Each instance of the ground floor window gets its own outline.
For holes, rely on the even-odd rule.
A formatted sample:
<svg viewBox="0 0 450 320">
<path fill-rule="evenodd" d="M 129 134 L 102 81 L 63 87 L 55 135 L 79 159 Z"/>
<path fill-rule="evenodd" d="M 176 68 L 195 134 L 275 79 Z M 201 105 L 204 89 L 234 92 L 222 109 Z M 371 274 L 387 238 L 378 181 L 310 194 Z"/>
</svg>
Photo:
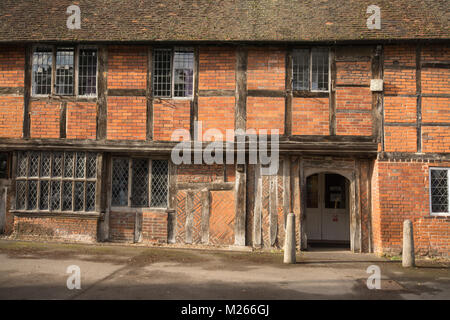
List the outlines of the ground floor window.
<svg viewBox="0 0 450 320">
<path fill-rule="evenodd" d="M 431 168 L 430 171 L 430 191 L 431 213 L 433 215 L 450 215 L 449 206 L 450 200 L 449 191 L 450 187 L 449 176 L 450 168 Z"/>
<path fill-rule="evenodd" d="M 48 152 L 28 151 L 26 152 L 18 152 L 16 174 L 16 210 L 41 211 L 65 211 L 88 212 L 95 211 L 95 206 L 97 159 L 97 153 L 81 152 Z"/>
<path fill-rule="evenodd" d="M 113 159 L 112 172 L 112 206 L 146 207 L 163 208 L 167 207 L 168 195 L 168 160 L 150 160 L 146 158 L 126 158 L 118 157 Z"/>
</svg>

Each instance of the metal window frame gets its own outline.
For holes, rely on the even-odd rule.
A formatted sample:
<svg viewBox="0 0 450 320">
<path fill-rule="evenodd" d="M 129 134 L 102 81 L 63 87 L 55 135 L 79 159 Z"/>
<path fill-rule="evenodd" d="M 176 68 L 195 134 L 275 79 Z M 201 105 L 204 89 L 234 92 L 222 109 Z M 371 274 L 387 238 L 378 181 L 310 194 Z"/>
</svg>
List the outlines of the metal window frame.
<svg viewBox="0 0 450 320">
<path fill-rule="evenodd" d="M 155 57 L 154 52 L 158 50 L 165 50 L 170 51 L 171 57 L 171 72 L 170 96 L 158 96 L 154 95 L 155 98 L 161 99 L 182 100 L 194 100 L 195 85 L 197 69 L 196 62 L 195 64 L 196 54 L 194 47 L 175 47 L 171 48 L 163 47 L 158 48 L 154 48 L 152 54 L 153 58 L 152 69 L 152 82 L 154 82 L 155 72 L 154 73 L 155 65 Z M 192 89 L 193 87 L 192 96 L 180 97 L 174 97 L 175 73 L 175 67 L 174 63 L 175 53 L 176 51 L 192 52 L 194 60 L 193 66 Z M 153 94 L 154 94 L 154 90 L 152 90 Z"/>
<path fill-rule="evenodd" d="M 331 76 L 331 56 L 330 52 L 331 50 L 329 46 L 317 46 L 313 47 L 297 47 L 292 50 L 292 55 L 295 55 L 296 50 L 308 50 L 309 56 L 308 72 L 309 76 L 308 83 L 308 89 L 304 90 L 305 89 L 296 90 L 298 91 L 302 91 L 317 92 L 321 93 L 326 92 L 330 92 Z M 316 50 L 323 50 L 327 52 L 328 56 L 328 85 L 326 90 L 318 90 L 312 89 L 312 76 L 313 72 L 312 67 L 312 59 L 313 51 Z M 294 70 L 294 65 L 292 62 L 292 66 L 290 71 L 293 76 Z M 294 87 L 293 81 L 294 81 L 292 76 L 292 87 Z"/>
<path fill-rule="evenodd" d="M 430 216 L 450 216 L 450 168 L 446 167 L 430 167 L 429 170 L 429 204 Z M 432 187 L 431 178 L 431 172 L 434 171 L 443 171 L 441 170 L 447 171 L 447 185 L 448 205 L 448 211 L 446 212 L 433 212 L 432 207 L 432 198 L 431 185 Z"/>
<path fill-rule="evenodd" d="M 37 44 L 32 46 L 31 63 L 30 62 L 31 68 L 31 76 L 32 80 L 30 85 L 31 87 L 31 97 L 39 98 L 54 97 L 52 96 L 61 97 L 68 97 L 91 98 L 98 98 L 98 83 L 99 69 L 98 65 L 99 59 L 98 53 L 99 51 L 98 46 L 94 45 L 67 45 L 67 46 L 55 44 Z M 33 55 L 36 49 L 49 49 L 52 53 L 52 64 L 51 83 L 51 87 L 50 94 L 34 94 L 33 87 L 34 87 L 33 80 Z M 56 94 L 56 56 L 58 48 L 72 48 L 74 53 L 74 60 L 73 87 L 73 94 L 67 95 Z M 96 78 L 96 95 L 79 95 L 79 51 L 83 49 L 97 49 L 97 55 Z"/>
<path fill-rule="evenodd" d="M 143 156 L 112 156 L 111 159 L 110 172 L 109 172 L 111 184 L 109 187 L 109 191 L 111 195 L 110 204 L 111 210 L 130 209 L 128 210 L 137 209 L 168 209 L 169 191 L 169 187 L 167 189 L 166 206 L 158 207 L 151 207 L 151 200 L 152 194 L 151 190 L 152 174 L 152 168 L 153 160 L 163 160 L 168 162 L 167 182 L 168 186 L 169 186 L 170 177 L 169 170 L 169 160 L 165 158 L 161 158 L 153 157 L 151 158 Z M 131 201 L 132 191 L 132 165 L 133 159 L 146 159 L 148 162 L 148 206 L 133 206 Z M 128 162 L 128 187 L 127 191 L 128 197 L 127 205 L 113 205 L 112 194 L 112 188 L 113 162 L 114 159 L 126 159 Z"/>
<path fill-rule="evenodd" d="M 77 89 L 77 84 L 76 79 L 78 78 L 77 65 L 77 46 L 73 46 L 55 45 L 54 48 L 54 54 L 53 58 L 54 62 L 54 69 L 53 74 L 54 78 L 53 81 L 53 88 L 52 95 L 60 97 L 72 97 L 77 96 L 76 87 Z M 69 49 L 73 50 L 73 75 L 72 86 L 73 86 L 72 90 L 73 94 L 57 94 L 56 91 L 56 59 L 57 57 L 58 49 Z"/>
<path fill-rule="evenodd" d="M 330 90 L 331 73 L 330 48 L 328 47 L 320 46 L 318 47 L 311 47 L 310 50 L 310 72 L 309 87 L 311 92 L 329 92 Z M 312 64 L 313 58 L 312 60 L 314 50 L 320 51 L 321 50 L 326 51 L 328 56 L 328 85 L 326 90 L 313 90 L 312 87 L 312 76 L 313 72 L 312 68 Z"/>
<path fill-rule="evenodd" d="M 170 82 L 171 80 L 170 87 L 170 92 L 169 96 L 159 96 L 155 95 L 155 91 L 153 87 L 152 88 L 152 92 L 154 97 L 160 99 L 172 99 L 173 91 L 173 85 L 172 87 L 173 81 L 173 59 L 174 55 L 173 53 L 173 49 L 165 47 L 161 47 L 157 48 L 154 48 L 152 52 L 152 86 L 155 85 L 156 81 L 155 82 L 156 77 L 155 68 L 156 61 L 155 57 L 156 57 L 155 53 L 158 51 L 166 51 L 170 52 L 171 55 L 170 60 L 171 77 Z"/>
<path fill-rule="evenodd" d="M 196 68 L 195 57 L 195 52 L 194 48 L 190 47 L 174 47 L 172 51 L 172 78 L 171 91 L 172 99 L 177 100 L 193 100 L 194 96 L 195 88 L 194 89 L 195 81 Z M 174 92 L 175 94 L 175 53 L 177 52 L 188 52 L 193 54 L 193 68 L 192 85 L 193 91 L 192 89 L 192 94 L 191 96 L 179 97 L 175 97 Z"/>
<path fill-rule="evenodd" d="M 30 86 L 31 97 L 40 97 L 40 98 L 52 96 L 54 91 L 54 78 L 53 73 L 54 75 L 55 57 L 55 50 L 53 45 L 44 45 L 40 44 L 38 45 L 33 45 L 32 47 L 32 51 L 30 59 L 31 59 L 31 64 L 30 62 L 31 70 L 28 72 L 31 72 L 31 82 Z M 52 61 L 51 80 L 51 84 L 50 93 L 48 94 L 35 94 L 34 91 L 35 86 L 33 78 L 33 56 L 37 49 L 47 49 L 51 52 L 52 56 Z"/>
<path fill-rule="evenodd" d="M 98 53 L 99 51 L 97 46 L 89 45 L 78 45 L 76 49 L 76 80 L 76 84 L 75 93 L 77 97 L 89 98 L 93 98 L 98 97 L 98 76 L 99 70 L 98 66 L 99 58 Z M 95 75 L 96 79 L 96 91 L 95 95 L 93 94 L 88 94 L 80 95 L 79 92 L 79 66 L 80 50 L 84 50 L 82 49 L 94 49 L 97 51 L 96 58 L 97 61 L 96 66 L 96 71 Z"/>
<path fill-rule="evenodd" d="M 86 187 L 88 182 L 95 183 L 96 193 L 98 186 L 97 176 L 92 178 L 87 178 L 86 172 L 87 168 L 85 164 L 84 173 L 84 178 L 75 178 L 76 153 L 85 153 L 85 160 L 87 163 L 87 151 L 60 151 L 63 155 L 61 166 L 61 176 L 53 177 L 53 164 L 54 156 L 59 151 L 48 151 L 32 150 L 30 151 L 24 151 L 27 159 L 27 176 L 15 177 L 15 182 L 19 181 L 23 181 L 26 183 L 25 204 L 25 209 L 17 209 L 14 211 L 28 213 L 32 212 L 43 213 L 49 213 L 82 214 L 86 214 L 99 213 L 96 211 L 97 201 L 95 198 L 94 210 L 90 211 L 86 211 Z M 74 211 L 75 205 L 75 193 L 74 195 L 75 182 L 83 182 L 84 186 L 83 205 L 83 210 Z M 70 210 L 63 210 L 63 182 L 72 182 L 72 201 Z M 37 181 L 37 194 L 36 209 L 28 209 L 28 202 L 29 192 L 28 183 L 30 180 Z M 39 154 L 38 167 L 38 177 L 29 177 L 29 168 L 30 164 L 29 157 L 30 152 L 36 152 Z M 48 209 L 40 209 L 41 185 L 41 181 L 49 181 L 48 194 Z M 74 153 L 73 172 L 73 177 L 64 177 L 65 155 L 67 153 Z M 60 182 L 59 198 L 59 209 L 52 209 L 52 204 L 51 200 L 52 196 L 52 188 L 51 186 L 54 181 Z M 50 176 L 41 176 L 41 164 L 42 154 L 46 152 L 50 153 Z M 96 170 L 98 170 L 98 165 L 99 153 L 94 153 L 96 156 Z"/>
<path fill-rule="evenodd" d="M 162 159 L 151 159 L 150 171 L 151 179 L 149 182 L 149 189 L 150 200 L 149 204 L 151 208 L 160 209 L 164 209 L 168 208 L 169 196 L 169 182 L 170 176 L 169 172 L 170 172 L 169 168 L 170 164 L 168 160 Z M 151 206 L 152 194 L 151 190 L 153 178 L 153 174 L 151 170 L 153 169 L 153 162 L 154 160 L 165 161 L 167 162 L 167 188 L 166 197 L 165 206 Z"/>
</svg>

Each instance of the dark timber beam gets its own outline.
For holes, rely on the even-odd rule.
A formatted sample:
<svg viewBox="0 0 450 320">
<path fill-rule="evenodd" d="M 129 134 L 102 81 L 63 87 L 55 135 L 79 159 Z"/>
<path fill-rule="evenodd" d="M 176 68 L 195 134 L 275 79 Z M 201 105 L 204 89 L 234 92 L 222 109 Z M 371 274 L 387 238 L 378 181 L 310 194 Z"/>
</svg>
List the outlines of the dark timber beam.
<svg viewBox="0 0 450 320">
<path fill-rule="evenodd" d="M 106 140 L 107 136 L 107 97 L 108 93 L 107 86 L 107 76 L 108 72 L 107 63 L 108 59 L 107 54 L 107 46 L 99 46 L 99 53 L 98 78 L 97 82 L 98 84 L 98 88 L 97 113 L 97 129 L 96 136 L 97 140 Z"/>
<path fill-rule="evenodd" d="M 284 131 L 286 136 L 292 136 L 292 104 L 293 100 L 292 83 L 292 50 L 289 49 L 286 54 L 285 68 L 286 68 L 285 75 L 286 73 L 285 82 L 286 95 L 285 98 L 285 127 Z"/>
<path fill-rule="evenodd" d="M 67 115 L 67 102 L 63 102 L 59 105 L 61 106 L 60 111 L 60 138 L 65 139 L 66 137 L 66 133 Z"/>
<path fill-rule="evenodd" d="M 190 104 L 190 133 L 193 140 L 196 135 L 195 131 L 194 133 L 195 124 L 198 120 L 198 109 L 199 87 L 199 47 L 197 46 L 194 50 L 194 55 L 195 59 L 194 62 L 194 87 L 193 98 Z"/>
<path fill-rule="evenodd" d="M 333 47 L 330 51 L 330 73 L 329 96 L 329 133 L 332 137 L 336 135 L 336 91 L 335 87 L 337 75 L 336 66 L 336 47 Z"/>
<path fill-rule="evenodd" d="M 247 72 L 248 52 L 246 48 L 238 46 L 236 54 L 236 94 L 235 117 L 235 129 L 246 130 L 246 117 L 247 89 Z M 246 240 L 246 180 L 247 168 L 246 164 L 236 164 L 235 197 L 235 245 L 241 246 L 245 246 Z"/>
<path fill-rule="evenodd" d="M 381 142 L 384 140 L 383 137 L 384 132 L 383 131 L 383 92 L 372 92 L 372 120 L 373 124 L 372 129 L 372 136 L 375 138 L 377 142 Z M 372 79 L 383 79 L 383 64 L 382 47 L 378 45 L 374 50 L 371 63 Z"/>
<path fill-rule="evenodd" d="M 150 46 L 147 50 L 147 84 L 146 93 L 147 111 L 147 115 L 146 136 L 146 140 L 148 141 L 153 139 L 153 102 L 152 81 L 153 79 L 152 74 L 153 68 L 152 70 L 153 60 L 153 51 Z"/>
<path fill-rule="evenodd" d="M 416 109 L 417 115 L 417 152 L 420 153 L 422 152 L 422 100 L 421 77 L 421 51 L 422 47 L 419 43 L 416 48 L 416 83 L 417 105 Z"/>
<path fill-rule="evenodd" d="M 31 86 L 31 77 L 32 55 L 32 45 L 27 45 L 25 50 L 25 58 L 24 91 L 24 97 L 23 130 L 23 139 L 30 139 L 30 108 Z"/>
</svg>

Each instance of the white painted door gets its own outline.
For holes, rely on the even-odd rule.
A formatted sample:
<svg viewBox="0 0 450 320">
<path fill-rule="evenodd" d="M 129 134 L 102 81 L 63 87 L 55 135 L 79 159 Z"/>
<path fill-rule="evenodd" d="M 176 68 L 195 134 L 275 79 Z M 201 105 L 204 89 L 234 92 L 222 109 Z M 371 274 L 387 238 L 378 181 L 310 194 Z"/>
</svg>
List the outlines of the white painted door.
<svg viewBox="0 0 450 320">
<path fill-rule="evenodd" d="M 308 240 L 343 241 L 349 241 L 350 236 L 349 231 L 349 217 L 348 192 L 349 188 L 347 180 L 342 176 L 335 174 L 326 174 L 322 173 L 308 177 L 307 184 L 307 206 L 306 215 Z"/>
</svg>

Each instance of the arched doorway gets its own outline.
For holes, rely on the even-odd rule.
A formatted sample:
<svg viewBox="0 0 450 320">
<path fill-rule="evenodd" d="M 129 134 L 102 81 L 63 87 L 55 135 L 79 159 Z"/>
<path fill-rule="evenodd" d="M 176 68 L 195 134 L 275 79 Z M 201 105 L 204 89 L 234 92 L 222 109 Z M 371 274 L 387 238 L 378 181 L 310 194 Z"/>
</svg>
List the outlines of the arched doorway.
<svg viewBox="0 0 450 320">
<path fill-rule="evenodd" d="M 350 181 L 340 174 L 325 172 L 313 174 L 307 177 L 306 184 L 306 230 L 308 245 L 335 245 L 350 246 Z"/>
</svg>

